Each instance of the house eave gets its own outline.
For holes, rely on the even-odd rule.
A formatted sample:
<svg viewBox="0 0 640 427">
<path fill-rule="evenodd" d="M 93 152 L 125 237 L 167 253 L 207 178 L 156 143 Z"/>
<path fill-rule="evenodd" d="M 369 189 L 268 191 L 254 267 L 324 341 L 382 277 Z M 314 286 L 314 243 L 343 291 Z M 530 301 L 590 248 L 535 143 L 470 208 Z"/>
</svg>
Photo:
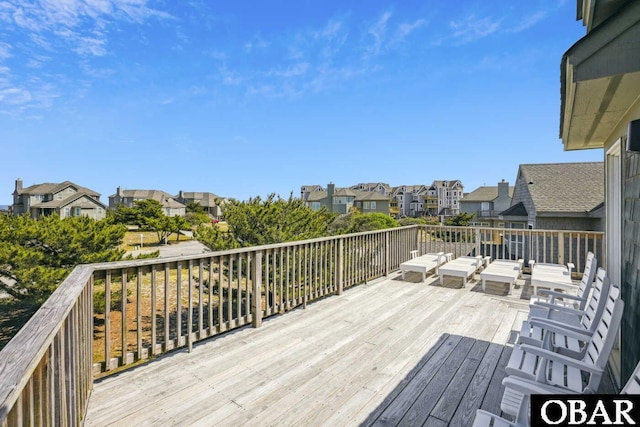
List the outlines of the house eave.
<svg viewBox="0 0 640 427">
<path fill-rule="evenodd" d="M 612 16 L 572 46 L 563 56 L 561 67 L 561 107 L 560 136 L 566 150 L 602 148 L 615 137 L 614 132 L 623 126 L 628 112 L 640 102 L 640 42 L 640 2 L 630 2 L 618 13 Z"/>
</svg>

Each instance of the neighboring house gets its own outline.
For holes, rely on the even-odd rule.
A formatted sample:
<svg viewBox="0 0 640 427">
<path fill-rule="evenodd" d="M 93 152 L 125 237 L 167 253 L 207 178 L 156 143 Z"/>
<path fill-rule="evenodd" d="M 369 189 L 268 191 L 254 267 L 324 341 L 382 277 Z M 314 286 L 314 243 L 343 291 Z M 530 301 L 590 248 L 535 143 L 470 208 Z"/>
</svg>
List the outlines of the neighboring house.
<svg viewBox="0 0 640 427">
<path fill-rule="evenodd" d="M 121 205 L 128 207 L 132 207 L 135 201 L 144 200 L 156 200 L 161 203 L 164 214 L 168 216 L 184 216 L 186 213 L 186 206 L 178 201 L 171 195 L 163 191 L 157 190 L 124 190 L 120 187 L 117 187 L 116 193 L 110 196 L 109 197 L 109 209 L 115 209 Z"/>
<path fill-rule="evenodd" d="M 483 225 L 493 227 L 503 227 L 504 223 L 498 214 L 511 206 L 511 202 L 514 190 L 514 186 L 509 186 L 508 182 L 503 180 L 496 186 L 483 186 L 478 188 L 470 193 L 465 194 L 459 201 L 460 213 L 474 214 L 473 225 Z"/>
<path fill-rule="evenodd" d="M 392 201 L 391 197 L 387 196 L 376 191 L 367 191 L 369 192 L 356 191 L 355 206 L 361 213 L 382 213 L 387 215 L 391 215 L 391 205 Z"/>
<path fill-rule="evenodd" d="M 344 214 L 351 212 L 352 208 L 356 208 L 363 213 L 368 213 L 377 212 L 389 215 L 389 210 L 391 198 L 376 192 L 366 192 L 354 190 L 347 188 L 335 188 L 335 184 L 329 183 L 326 191 L 316 191 L 310 192 L 305 203 L 313 210 L 319 210 L 325 206 L 329 212 Z"/>
<path fill-rule="evenodd" d="M 38 184 L 23 188 L 23 183 L 21 179 L 16 179 L 11 211 L 14 215 L 29 214 L 34 218 L 51 215 L 57 215 L 61 218 L 85 216 L 98 220 L 105 218 L 106 214 L 106 206 L 99 200 L 100 194 L 94 191 L 69 181 L 65 181 L 61 183 L 48 183 Z"/>
<path fill-rule="evenodd" d="M 529 164 L 520 165 L 510 207 L 499 214 L 508 228 L 515 228 L 600 231 L 604 230 L 604 162 L 586 162 L 582 163 Z"/>
<path fill-rule="evenodd" d="M 326 191 L 319 185 L 304 185 L 302 186 L 301 187 L 301 198 L 303 201 L 307 201 L 309 194 L 314 193 L 312 192 L 317 192 Z"/>
<path fill-rule="evenodd" d="M 619 384 L 626 382 L 640 357 L 640 287 L 640 149 L 637 144 L 639 135 L 629 131 L 630 123 L 640 124 L 640 72 L 640 2 L 619 0 L 577 0 L 577 17 L 586 28 L 587 34 L 570 47 L 562 57 L 560 81 L 561 86 L 560 134 L 565 150 L 603 149 L 604 170 L 605 250 L 604 260 L 598 260 L 599 264 L 605 266 L 611 283 L 620 286 L 622 298 L 625 303 L 620 336 L 620 345 L 613 350 L 610 366 Z"/>
<path fill-rule="evenodd" d="M 392 187 L 386 183 L 378 182 L 380 183 L 360 183 L 349 188 L 352 190 L 368 192 L 375 192 L 379 193 L 383 195 L 391 195 L 392 191 Z"/>
<path fill-rule="evenodd" d="M 217 219 L 221 218 L 223 216 L 221 204 L 224 204 L 224 199 L 210 192 L 185 192 L 180 190 L 178 195 L 174 199 L 186 206 L 189 203 L 196 203 L 203 207 L 208 214 Z"/>
<path fill-rule="evenodd" d="M 460 180 L 446 180 L 442 181 L 434 181 L 432 185 L 436 190 L 438 197 L 438 215 L 443 219 L 447 217 L 458 215 L 460 213 L 459 202 L 462 199 L 464 187 Z"/>
</svg>

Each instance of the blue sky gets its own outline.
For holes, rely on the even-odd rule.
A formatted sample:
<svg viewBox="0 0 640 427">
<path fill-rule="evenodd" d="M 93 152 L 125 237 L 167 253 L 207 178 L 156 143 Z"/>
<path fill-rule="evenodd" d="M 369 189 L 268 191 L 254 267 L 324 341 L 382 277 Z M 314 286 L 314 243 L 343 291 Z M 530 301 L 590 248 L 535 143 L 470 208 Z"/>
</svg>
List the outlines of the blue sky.
<svg viewBox="0 0 640 427">
<path fill-rule="evenodd" d="M 210 191 L 223 196 L 243 198 L 275 192 L 285 197 L 305 184 L 348 186 L 361 182 L 386 182 L 390 184 L 429 184 L 436 179 L 461 179 L 467 192 L 481 185 L 495 185 L 502 178 L 514 183 L 519 163 L 601 161 L 601 150 L 565 152 L 558 137 L 561 55 L 586 32 L 576 19 L 574 0 L 345 1 L 275 0 L 248 1 L 44 0 L 0 0 L 0 204 L 10 203 L 15 178 L 21 177 L 25 184 L 70 180 L 100 192 L 104 203 L 119 185 L 126 189 L 160 189 L 174 194 L 180 191 Z"/>
</svg>

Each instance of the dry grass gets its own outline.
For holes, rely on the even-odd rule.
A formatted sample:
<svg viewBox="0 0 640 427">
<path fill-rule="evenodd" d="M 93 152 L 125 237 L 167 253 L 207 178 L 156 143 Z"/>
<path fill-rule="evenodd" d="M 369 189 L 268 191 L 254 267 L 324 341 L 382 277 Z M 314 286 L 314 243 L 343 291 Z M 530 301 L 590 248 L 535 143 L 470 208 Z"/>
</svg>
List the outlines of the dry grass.
<svg viewBox="0 0 640 427">
<path fill-rule="evenodd" d="M 156 247 L 160 245 L 158 238 L 157 233 L 150 231 L 127 231 L 122 242 L 121 248 L 127 251 L 137 250 L 141 243 L 142 239 L 142 248 L 152 247 Z M 170 244 L 191 240 L 190 236 L 178 235 L 174 234 L 169 235 L 167 243 Z"/>
</svg>

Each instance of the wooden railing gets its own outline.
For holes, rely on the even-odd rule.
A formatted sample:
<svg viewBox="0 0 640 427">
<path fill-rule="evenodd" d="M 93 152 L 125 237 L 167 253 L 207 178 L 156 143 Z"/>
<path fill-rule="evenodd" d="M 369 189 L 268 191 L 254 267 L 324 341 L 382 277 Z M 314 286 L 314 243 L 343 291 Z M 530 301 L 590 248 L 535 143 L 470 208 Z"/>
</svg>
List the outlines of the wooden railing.
<svg viewBox="0 0 640 427">
<path fill-rule="evenodd" d="M 286 312 L 330 295 L 341 294 L 345 289 L 389 274 L 410 257 L 410 251 L 417 248 L 421 252 L 451 252 L 455 255 L 488 255 L 494 258 L 515 258 L 535 259 L 541 262 L 574 262 L 580 273 L 586 251 L 593 250 L 600 261 L 603 257 L 603 233 L 424 226 L 412 226 L 400 228 L 173 258 L 139 260 L 78 266 L 25 326 L 0 353 L 0 426 L 41 425 L 73 425 L 81 423 L 95 376 L 104 376 L 180 347 L 191 348 L 195 342 L 247 325 L 259 327 L 264 318 Z"/>
</svg>

